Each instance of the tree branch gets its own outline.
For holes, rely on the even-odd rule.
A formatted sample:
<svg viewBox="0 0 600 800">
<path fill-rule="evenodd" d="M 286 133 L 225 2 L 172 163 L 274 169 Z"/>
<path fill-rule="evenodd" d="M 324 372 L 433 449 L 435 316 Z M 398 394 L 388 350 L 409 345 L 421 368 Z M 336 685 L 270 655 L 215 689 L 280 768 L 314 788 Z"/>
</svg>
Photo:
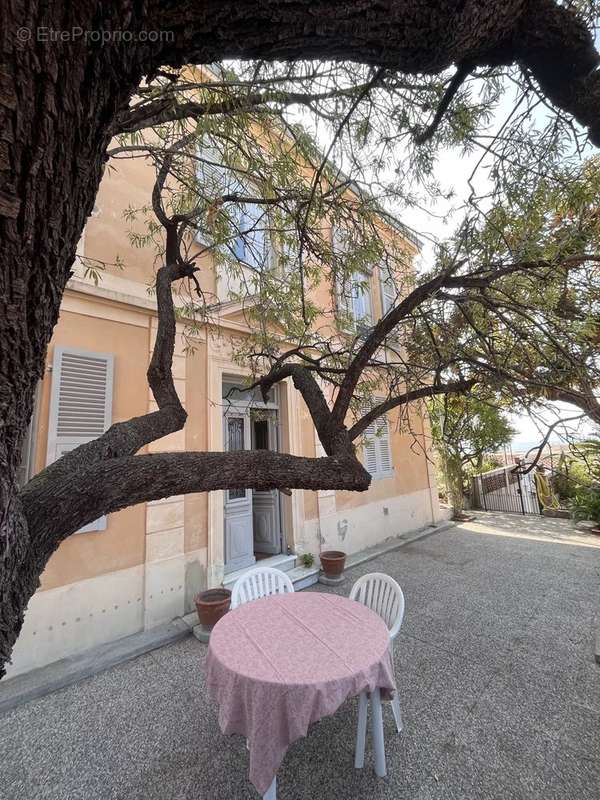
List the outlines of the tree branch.
<svg viewBox="0 0 600 800">
<path fill-rule="evenodd" d="M 517 471 L 523 475 L 527 474 L 532 471 L 539 461 L 545 447 L 548 443 L 552 433 L 561 424 L 565 424 L 569 422 L 580 420 L 587 415 L 582 414 L 571 417 L 560 419 L 549 425 L 545 435 L 540 445 L 535 448 L 537 452 L 534 458 L 528 466 L 524 469 L 522 469 L 518 466 L 512 471 Z"/>
<path fill-rule="evenodd" d="M 156 500 L 173 495 L 222 489 L 247 488 L 258 490 L 279 489 L 342 489 L 352 491 L 367 491 L 372 478 L 354 456 L 318 458 L 308 458 L 261 450 L 257 451 L 161 453 L 118 458 L 92 464 L 81 470 L 76 476 L 66 476 L 49 484 L 39 485 L 29 494 L 25 512 L 31 530 L 43 531 L 43 541 L 37 541 L 41 554 L 48 555 L 48 549 L 52 552 L 64 538 L 100 516 L 138 503 Z"/>
<path fill-rule="evenodd" d="M 340 88 L 327 92 L 304 92 L 282 91 L 249 92 L 225 99 L 202 102 L 184 101 L 173 95 L 173 89 L 178 87 L 169 86 L 167 94 L 120 112 L 117 116 L 113 130 L 113 135 L 130 134 L 151 127 L 190 118 L 195 119 L 206 116 L 230 116 L 237 113 L 255 112 L 262 110 L 271 111 L 273 103 L 283 108 L 290 105 L 311 105 L 320 101 L 342 97 L 353 96 L 361 91 L 362 85 L 345 89 Z M 186 91 L 193 89 L 193 85 L 188 85 Z M 210 84 L 204 84 L 204 88 L 211 88 Z"/>
<path fill-rule="evenodd" d="M 260 386 L 264 398 L 275 383 L 291 376 L 295 388 L 301 393 L 326 453 L 331 456 L 341 455 L 350 456 L 354 451 L 349 437 L 344 425 L 336 423 L 326 401 L 323 393 L 310 369 L 299 364 L 289 363 L 276 366 L 255 384 Z"/>
<path fill-rule="evenodd" d="M 443 118 L 458 90 L 473 68 L 473 64 L 465 62 L 459 64 L 452 78 L 436 111 L 432 121 L 423 131 L 414 134 L 414 140 L 417 145 L 422 145 L 434 136 Z"/>
<path fill-rule="evenodd" d="M 474 379 L 452 382 L 445 384 L 426 386 L 420 388 L 389 399 L 375 406 L 351 427 L 348 433 L 350 439 L 354 440 L 364 432 L 370 424 L 388 411 L 416 400 L 441 394 L 450 394 L 467 393 L 478 382 Z"/>
<path fill-rule="evenodd" d="M 470 63 L 475 67 L 520 64 L 530 70 L 549 99 L 589 129 L 590 139 L 600 145 L 600 74 L 596 69 L 600 60 L 592 34 L 574 9 L 560 5 L 554 0 L 512 0 L 490 4 L 452 3 L 430 5 L 409 0 L 399 0 L 380 6 L 373 3 L 340 4 L 332 1 L 282 3 L 278 0 L 265 0 L 233 4 L 214 0 L 206 0 L 200 16 L 194 3 L 152 3 L 148 21 L 155 30 L 172 30 L 176 39 L 156 48 L 148 57 L 147 71 L 152 72 L 164 65 L 178 67 L 186 63 L 209 63 L 227 58 L 279 60 L 313 59 L 326 58 L 332 61 L 355 61 L 410 73 L 438 74 L 453 64 Z"/>
</svg>

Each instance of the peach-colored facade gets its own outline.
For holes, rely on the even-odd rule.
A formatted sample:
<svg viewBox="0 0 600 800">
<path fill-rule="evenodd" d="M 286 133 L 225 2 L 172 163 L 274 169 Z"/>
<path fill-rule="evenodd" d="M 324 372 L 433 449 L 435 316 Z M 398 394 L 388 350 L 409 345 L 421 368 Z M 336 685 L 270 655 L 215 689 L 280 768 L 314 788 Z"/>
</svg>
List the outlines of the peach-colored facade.
<svg viewBox="0 0 600 800">
<path fill-rule="evenodd" d="M 227 575 L 227 555 L 224 540 L 225 515 L 223 492 L 171 498 L 126 509 L 107 518 L 105 529 L 79 533 L 68 538 L 52 557 L 42 577 L 41 587 L 30 603 L 22 635 L 14 652 L 13 675 L 105 642 L 164 623 L 192 611 L 195 592 L 221 583 Z M 61 315 L 48 352 L 47 369 L 40 388 L 38 412 L 32 433 L 33 450 L 32 473 L 46 466 L 50 402 L 55 377 L 52 370 L 55 347 L 112 355 L 114 371 L 110 402 L 113 423 L 155 409 L 145 376 L 157 325 L 155 302 L 148 290 L 156 267 L 152 251 L 131 248 L 123 215 L 125 207 L 148 203 L 154 172 L 139 161 L 118 163 L 118 171 L 107 172 L 80 245 L 80 255 L 108 264 L 97 287 L 78 265 L 64 297 Z M 398 431 L 395 414 L 389 416 L 391 468 L 364 493 L 298 491 L 281 499 L 278 511 L 282 553 L 318 552 L 327 548 L 343 549 L 350 553 L 439 520 L 437 494 L 428 460 L 411 447 L 415 439 Z M 245 377 L 233 359 L 231 340 L 249 332 L 244 317 L 234 303 L 223 303 L 217 328 L 204 328 L 195 338 L 193 349 L 188 349 L 179 329 L 173 368 L 177 389 L 189 415 L 185 429 L 150 445 L 147 451 L 224 449 L 222 381 Z M 287 382 L 279 387 L 276 414 L 279 450 L 313 457 L 321 452 L 308 412 L 299 394 Z M 207 261 L 201 277 L 204 286 L 219 294 L 215 272 Z M 374 316 L 382 314 L 376 274 L 372 291 Z M 412 430 L 422 431 L 423 423 L 415 409 Z M 126 269 L 110 266 L 120 258 Z"/>
</svg>

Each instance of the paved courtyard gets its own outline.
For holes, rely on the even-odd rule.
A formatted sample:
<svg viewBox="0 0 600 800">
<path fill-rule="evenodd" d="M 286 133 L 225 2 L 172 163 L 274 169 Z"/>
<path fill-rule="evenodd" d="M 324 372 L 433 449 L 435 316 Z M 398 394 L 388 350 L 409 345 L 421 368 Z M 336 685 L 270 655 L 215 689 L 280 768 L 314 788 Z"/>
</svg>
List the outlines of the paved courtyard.
<svg viewBox="0 0 600 800">
<path fill-rule="evenodd" d="M 353 798 L 410 798 L 414 800 L 460 800 L 531 798 L 582 800 L 600 798 L 600 666 L 594 662 L 593 641 L 598 619 L 600 539 L 573 531 L 568 522 L 479 513 L 475 522 L 438 533 L 352 569 L 342 590 L 346 594 L 355 579 L 366 572 L 383 571 L 395 576 L 404 589 L 408 609 L 394 655 L 406 730 L 397 736 L 389 708 L 385 714 L 388 778 L 376 779 L 369 759 L 361 773 L 353 769 L 356 701 L 347 702 L 334 717 L 322 721 L 289 751 L 279 774 L 279 800 L 349 800 Z M 247 753 L 241 737 L 223 738 L 205 691 L 201 664 L 207 648 L 190 637 L 0 716 L 0 795 L 8 800 L 241 800 L 258 797 L 246 780 Z"/>
</svg>

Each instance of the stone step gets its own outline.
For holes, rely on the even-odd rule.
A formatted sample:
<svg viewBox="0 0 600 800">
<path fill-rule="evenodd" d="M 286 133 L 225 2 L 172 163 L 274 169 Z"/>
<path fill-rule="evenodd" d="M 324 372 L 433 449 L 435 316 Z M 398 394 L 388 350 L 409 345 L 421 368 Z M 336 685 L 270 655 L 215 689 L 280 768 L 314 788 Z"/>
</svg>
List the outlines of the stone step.
<svg viewBox="0 0 600 800">
<path fill-rule="evenodd" d="M 294 585 L 294 590 L 299 591 L 308 587 L 316 583 L 319 577 L 319 568 L 315 566 L 309 568 L 301 567 L 297 567 L 289 571 L 288 574 Z"/>
<path fill-rule="evenodd" d="M 232 589 L 236 581 L 250 570 L 260 566 L 278 569 L 284 572 L 289 572 L 295 568 L 296 564 L 296 556 L 280 554 L 259 560 L 254 566 L 246 568 L 229 573 L 225 576 L 222 584 L 224 588 Z"/>
</svg>

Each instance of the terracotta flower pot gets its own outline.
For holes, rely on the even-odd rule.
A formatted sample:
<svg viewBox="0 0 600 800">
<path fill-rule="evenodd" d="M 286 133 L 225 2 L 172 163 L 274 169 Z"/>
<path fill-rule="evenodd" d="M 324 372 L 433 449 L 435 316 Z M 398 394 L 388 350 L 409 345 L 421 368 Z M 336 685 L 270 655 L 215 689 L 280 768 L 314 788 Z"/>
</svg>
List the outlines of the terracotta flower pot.
<svg viewBox="0 0 600 800">
<path fill-rule="evenodd" d="M 231 601 L 231 591 L 223 588 L 215 588 L 199 593 L 194 599 L 200 623 L 206 628 L 212 628 L 218 621 L 229 609 Z"/>
<path fill-rule="evenodd" d="M 339 577 L 343 573 L 345 565 L 346 555 L 343 551 L 325 551 L 320 554 L 321 567 L 327 577 Z"/>
</svg>

